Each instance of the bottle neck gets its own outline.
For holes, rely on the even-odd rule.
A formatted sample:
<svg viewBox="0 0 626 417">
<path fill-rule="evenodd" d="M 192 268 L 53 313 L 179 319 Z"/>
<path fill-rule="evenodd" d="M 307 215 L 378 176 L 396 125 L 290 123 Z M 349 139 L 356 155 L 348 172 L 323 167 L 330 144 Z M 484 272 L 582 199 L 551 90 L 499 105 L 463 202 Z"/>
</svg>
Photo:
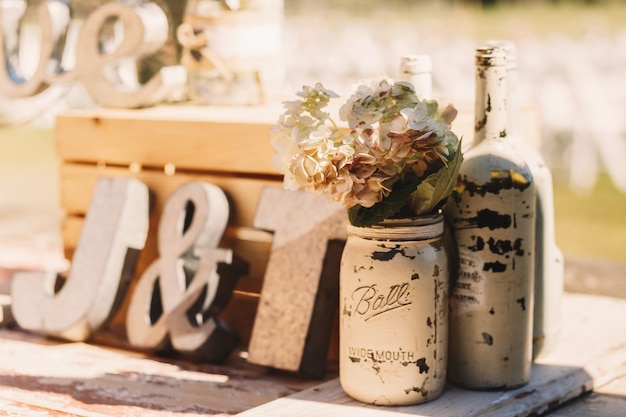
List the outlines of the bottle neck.
<svg viewBox="0 0 626 417">
<path fill-rule="evenodd" d="M 507 91 L 506 95 L 507 101 L 507 128 L 514 140 L 521 139 L 520 106 L 518 87 L 517 54 L 517 49 L 514 42 L 506 40 L 488 40 L 485 45 L 502 49 L 506 56 L 506 85 Z"/>
<path fill-rule="evenodd" d="M 432 100 L 432 63 L 429 55 L 408 55 L 401 58 L 399 74 L 399 80 L 411 83 L 414 86 L 416 94 L 420 100 Z"/>
<path fill-rule="evenodd" d="M 494 141 L 506 141 L 509 133 L 508 129 L 506 62 L 504 54 L 500 49 L 490 49 L 477 51 L 476 60 L 476 90 L 474 145 L 487 140 Z"/>
<path fill-rule="evenodd" d="M 520 105 L 518 91 L 517 67 L 513 64 L 508 66 L 506 71 L 507 97 L 507 119 L 508 129 L 515 138 L 521 138 L 520 110 Z"/>
</svg>

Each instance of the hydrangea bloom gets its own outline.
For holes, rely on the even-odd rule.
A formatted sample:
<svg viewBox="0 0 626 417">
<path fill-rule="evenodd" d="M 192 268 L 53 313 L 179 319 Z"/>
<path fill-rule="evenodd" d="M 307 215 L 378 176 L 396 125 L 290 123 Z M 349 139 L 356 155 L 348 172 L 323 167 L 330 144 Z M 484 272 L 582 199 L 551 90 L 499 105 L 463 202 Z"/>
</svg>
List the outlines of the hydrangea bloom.
<svg viewBox="0 0 626 417">
<path fill-rule="evenodd" d="M 420 215 L 439 207 L 441 202 L 436 201 L 424 206 L 424 196 L 413 200 L 410 195 L 420 192 L 420 184 L 429 181 L 445 188 L 442 199 L 446 199 L 456 177 L 461 158 L 458 137 L 449 129 L 457 111 L 451 105 L 440 111 L 436 101 L 422 101 L 418 99 L 411 84 L 383 78 L 362 81 L 339 110 L 339 119 L 348 124 L 346 129 L 339 126 L 326 110 L 331 99 L 339 96 L 318 83 L 314 87 L 306 86 L 296 94 L 302 99 L 284 103 L 285 110 L 273 128 L 271 142 L 276 152 L 273 161 L 279 172 L 284 174 L 286 188 L 299 189 L 325 196 L 331 201 L 339 202 L 349 210 L 371 209 L 360 223 L 370 224 L 401 213 L 408 208 L 411 215 Z M 377 204 L 388 198 L 394 202 L 376 211 Z M 411 207 L 411 201 L 419 201 L 423 207 Z"/>
</svg>

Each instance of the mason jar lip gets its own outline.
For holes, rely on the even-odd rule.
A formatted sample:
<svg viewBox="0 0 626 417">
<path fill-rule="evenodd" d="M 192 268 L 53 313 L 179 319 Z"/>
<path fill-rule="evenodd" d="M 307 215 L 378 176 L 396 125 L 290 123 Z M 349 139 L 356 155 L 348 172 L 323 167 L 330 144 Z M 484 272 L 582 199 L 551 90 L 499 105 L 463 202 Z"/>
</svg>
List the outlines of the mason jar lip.
<svg viewBox="0 0 626 417">
<path fill-rule="evenodd" d="M 435 214 L 419 216 L 413 218 L 387 219 L 374 225 L 366 227 L 354 226 L 348 220 L 346 224 L 348 235 L 369 239 L 384 240 L 420 240 L 436 238 L 442 236 L 444 231 L 444 216 L 440 213 Z"/>
</svg>

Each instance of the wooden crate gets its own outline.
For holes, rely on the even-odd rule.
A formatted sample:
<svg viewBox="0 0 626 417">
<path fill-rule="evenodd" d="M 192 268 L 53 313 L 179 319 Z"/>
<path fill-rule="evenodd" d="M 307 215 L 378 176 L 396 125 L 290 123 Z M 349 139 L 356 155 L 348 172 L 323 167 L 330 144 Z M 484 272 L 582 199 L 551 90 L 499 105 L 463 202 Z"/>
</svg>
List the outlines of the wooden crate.
<svg viewBox="0 0 626 417">
<path fill-rule="evenodd" d="M 280 111 L 280 104 L 272 107 L 240 108 L 217 108 L 182 106 L 170 106 L 139 110 L 122 110 L 102 109 L 71 111 L 58 116 L 56 124 L 56 142 L 60 165 L 60 203 L 67 216 L 63 222 L 62 233 L 66 254 L 70 260 L 78 239 L 96 180 L 100 177 L 135 177 L 146 183 L 155 198 L 151 214 L 149 236 L 137 266 L 136 279 L 158 257 L 157 240 L 158 223 L 165 202 L 177 187 L 189 181 L 206 181 L 222 188 L 229 198 L 231 211 L 228 227 L 220 247 L 232 249 L 250 264 L 250 274 L 241 278 L 229 307 L 220 316 L 239 333 L 245 345 L 249 340 L 272 239 L 271 233 L 252 228 L 257 201 L 262 190 L 266 186 L 282 187 L 282 178 L 271 165 L 273 151 L 269 142 L 270 128 Z M 125 321 L 126 304 L 113 320 L 115 325 Z"/>
</svg>

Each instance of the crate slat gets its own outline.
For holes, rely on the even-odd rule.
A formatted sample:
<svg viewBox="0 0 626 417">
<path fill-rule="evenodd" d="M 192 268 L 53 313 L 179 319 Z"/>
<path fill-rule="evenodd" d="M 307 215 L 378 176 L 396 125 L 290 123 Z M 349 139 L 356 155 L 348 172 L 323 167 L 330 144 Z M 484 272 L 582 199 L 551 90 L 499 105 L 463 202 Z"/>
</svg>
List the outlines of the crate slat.
<svg viewBox="0 0 626 417">
<path fill-rule="evenodd" d="M 61 204 L 66 213 L 70 215 L 84 215 L 88 209 L 95 183 L 99 177 L 133 177 L 145 182 L 154 197 L 154 207 L 151 216 L 159 216 L 166 201 L 179 186 L 191 181 L 202 181 L 213 184 L 219 187 L 227 194 L 231 208 L 231 216 L 229 220 L 229 225 L 244 227 L 252 227 L 258 199 L 263 188 L 268 186 L 282 187 L 282 179 L 255 179 L 205 174 L 198 172 L 193 174 L 177 173 L 173 175 L 167 175 L 162 171 L 144 170 L 134 173 L 127 168 L 113 167 L 100 167 L 93 165 L 65 163 L 60 167 L 60 194 Z"/>
<path fill-rule="evenodd" d="M 93 163 L 104 162 L 110 164 L 127 165 L 138 163 L 148 166 L 161 167 L 172 163 L 179 169 L 189 169 L 216 172 L 275 176 L 277 173 L 271 162 L 272 149 L 269 140 L 271 127 L 279 113 L 267 117 L 265 122 L 249 122 L 260 118 L 252 107 L 239 110 L 239 120 L 226 121 L 208 117 L 211 113 L 205 113 L 195 107 L 175 110 L 171 108 L 154 108 L 149 111 L 116 111 L 108 109 L 89 110 L 60 114 L 56 121 L 57 154 L 63 161 L 76 161 Z"/>
</svg>

